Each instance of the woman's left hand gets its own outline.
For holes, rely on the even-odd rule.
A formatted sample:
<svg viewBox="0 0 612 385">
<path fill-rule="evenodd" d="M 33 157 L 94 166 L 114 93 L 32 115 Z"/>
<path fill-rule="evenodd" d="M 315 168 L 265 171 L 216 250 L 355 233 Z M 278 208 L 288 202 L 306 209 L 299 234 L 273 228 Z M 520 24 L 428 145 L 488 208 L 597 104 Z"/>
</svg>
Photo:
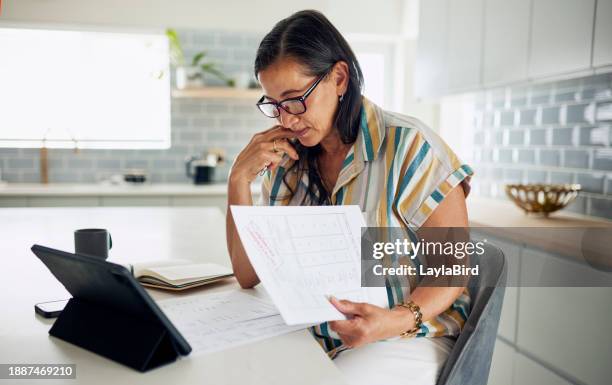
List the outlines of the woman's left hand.
<svg viewBox="0 0 612 385">
<path fill-rule="evenodd" d="M 331 297 L 330 302 L 341 312 L 349 317 L 349 320 L 330 321 L 328 326 L 339 335 L 344 345 L 353 348 L 384 339 L 395 337 L 414 326 L 414 320 L 411 312 L 407 311 L 385 309 L 381 307 L 365 303 L 359 303 L 346 300 L 341 300 Z"/>
</svg>

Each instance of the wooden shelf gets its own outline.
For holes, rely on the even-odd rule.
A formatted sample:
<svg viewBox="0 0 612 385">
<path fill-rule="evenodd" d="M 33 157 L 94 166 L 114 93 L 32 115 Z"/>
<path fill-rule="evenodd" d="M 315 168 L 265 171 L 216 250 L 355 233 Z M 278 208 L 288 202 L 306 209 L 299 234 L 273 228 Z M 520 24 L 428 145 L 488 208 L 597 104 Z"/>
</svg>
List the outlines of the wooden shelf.
<svg viewBox="0 0 612 385">
<path fill-rule="evenodd" d="M 172 91 L 172 97 L 177 98 L 191 98 L 214 99 L 232 99 L 253 100 L 254 103 L 262 96 L 262 89 L 241 89 L 229 87 L 200 87 L 202 88 L 174 89 Z"/>
</svg>

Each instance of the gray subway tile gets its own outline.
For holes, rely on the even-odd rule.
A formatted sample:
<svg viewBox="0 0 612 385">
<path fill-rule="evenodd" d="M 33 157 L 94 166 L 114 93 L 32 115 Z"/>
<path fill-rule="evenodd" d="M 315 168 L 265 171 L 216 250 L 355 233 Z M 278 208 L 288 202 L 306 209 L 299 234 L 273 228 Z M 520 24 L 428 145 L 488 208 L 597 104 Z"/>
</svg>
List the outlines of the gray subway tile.
<svg viewBox="0 0 612 385">
<path fill-rule="evenodd" d="M 527 170 L 527 182 L 530 183 L 546 183 L 546 179 L 547 175 L 546 171 L 536 170 Z"/>
<path fill-rule="evenodd" d="M 504 163 L 512 163 L 513 161 L 513 150 L 509 149 L 499 149 L 498 152 L 498 161 Z"/>
<path fill-rule="evenodd" d="M 525 132 L 521 130 L 509 130 L 508 137 L 508 144 L 513 145 L 523 145 L 525 141 Z"/>
<path fill-rule="evenodd" d="M 93 168 L 94 163 L 92 159 L 81 158 L 78 158 L 74 159 L 69 159 L 67 163 L 68 168 L 75 169 L 89 169 Z"/>
<path fill-rule="evenodd" d="M 600 174 L 578 173 L 576 177 L 576 183 L 578 183 L 582 186 L 582 191 L 593 193 L 603 194 L 604 182 L 604 175 Z"/>
<path fill-rule="evenodd" d="M 599 74 L 586 77 L 582 79 L 583 88 L 596 88 L 594 89 L 609 87 L 612 77 L 610 73 L 606 73 L 602 74 Z"/>
<path fill-rule="evenodd" d="M 492 136 L 492 144 L 499 145 L 503 145 L 504 143 L 503 136 L 504 138 L 503 131 L 499 130 L 494 130 Z"/>
<path fill-rule="evenodd" d="M 603 198 L 591 197 L 591 206 L 590 215 L 610 219 L 612 219 L 612 199 L 608 198 Z"/>
<path fill-rule="evenodd" d="M 550 173 L 550 183 L 555 184 L 566 184 L 573 183 L 573 174 L 569 172 L 557 171 L 553 171 L 551 172 Z"/>
<path fill-rule="evenodd" d="M 569 124 L 576 123 L 580 123 L 587 122 L 586 114 L 586 110 L 589 105 L 587 104 L 578 104 L 574 105 L 568 105 L 566 115 L 566 122 Z"/>
<path fill-rule="evenodd" d="M 607 102 L 609 103 L 600 103 L 597 105 L 596 120 L 599 121 L 612 121 L 612 102 Z"/>
<path fill-rule="evenodd" d="M 531 149 L 520 149 L 518 152 L 518 160 L 520 163 L 529 164 L 534 164 L 535 162 L 535 151 Z"/>
<path fill-rule="evenodd" d="M 564 155 L 564 167 L 581 168 L 588 168 L 589 164 L 589 152 L 586 150 L 565 150 Z"/>
<path fill-rule="evenodd" d="M 519 111 L 519 124 L 522 125 L 534 125 L 536 116 L 537 110 L 533 109 L 526 109 L 528 110 L 523 110 Z"/>
<path fill-rule="evenodd" d="M 576 91 L 568 91 L 564 90 L 566 91 L 561 93 L 555 94 L 554 99 L 555 103 L 569 102 L 573 102 L 577 100 L 577 98 L 581 95 Z"/>
<path fill-rule="evenodd" d="M 559 123 L 560 115 L 560 108 L 558 107 L 545 107 L 547 108 L 542 108 L 542 124 L 555 124 Z"/>
<path fill-rule="evenodd" d="M 39 171 L 25 171 L 21 173 L 21 182 L 24 183 L 37 183 L 41 182 L 41 177 Z"/>
<path fill-rule="evenodd" d="M 593 161 L 593 169 L 599 170 L 612 171 L 612 149 L 601 149 L 595 151 Z"/>
<path fill-rule="evenodd" d="M 229 133 L 226 131 L 210 131 L 208 132 L 207 133 L 207 139 L 210 141 L 220 142 L 225 141 L 229 139 Z"/>
<path fill-rule="evenodd" d="M 551 99 L 551 95 L 549 94 L 535 94 L 537 95 L 532 95 L 530 100 L 530 104 L 534 106 L 539 105 L 545 105 L 550 103 Z"/>
<path fill-rule="evenodd" d="M 576 213 L 586 215 L 587 213 L 587 198 L 580 196 L 580 195 L 576 197 L 574 201 L 569 204 L 564 208 L 562 210 Z"/>
<path fill-rule="evenodd" d="M 606 146 L 611 143 L 610 132 L 610 126 L 600 126 L 598 127 L 580 127 L 578 137 L 579 145 L 584 146 Z"/>
<path fill-rule="evenodd" d="M 127 159 L 129 160 L 125 160 L 124 165 L 125 168 L 132 168 L 147 169 L 151 166 L 147 160 L 139 159 Z"/>
<path fill-rule="evenodd" d="M 179 141 L 185 143 L 202 142 L 203 140 L 203 135 L 201 131 L 183 131 L 179 133 Z"/>
<path fill-rule="evenodd" d="M 96 167 L 102 169 L 118 169 L 121 167 L 120 160 L 116 159 L 98 159 L 96 162 Z"/>
<path fill-rule="evenodd" d="M 215 127 L 215 118 L 206 117 L 204 118 L 194 118 L 192 121 L 192 128 L 203 129 L 203 128 L 207 129 Z"/>
<path fill-rule="evenodd" d="M 566 128 L 553 128 L 552 133 L 552 145 L 572 145 L 573 141 L 573 127 Z"/>
<path fill-rule="evenodd" d="M 177 166 L 176 160 L 172 159 L 154 159 L 153 162 L 153 168 L 157 170 L 161 169 L 172 170 L 170 169 L 175 169 Z"/>
<path fill-rule="evenodd" d="M 530 130 L 529 131 L 529 145 L 533 146 L 534 145 L 546 145 L 546 136 L 547 130 L 545 129 L 532 129 Z"/>
<path fill-rule="evenodd" d="M 25 169 L 23 168 L 29 169 L 34 168 L 35 161 L 31 158 L 13 158 L 8 160 L 6 163 L 8 168 L 11 169 Z"/>
<path fill-rule="evenodd" d="M 541 165 L 552 166 L 559 166 L 560 162 L 560 154 L 559 150 L 553 149 L 548 150 L 546 149 L 542 149 L 539 153 L 539 162 Z"/>
<path fill-rule="evenodd" d="M 515 118 L 515 114 L 513 110 L 509 110 L 511 111 L 501 111 L 500 116 L 500 125 L 503 126 L 513 126 L 514 124 Z"/>
<path fill-rule="evenodd" d="M 523 177 L 523 170 L 519 169 L 504 169 L 503 174 L 503 179 L 504 183 L 522 183 Z"/>
</svg>

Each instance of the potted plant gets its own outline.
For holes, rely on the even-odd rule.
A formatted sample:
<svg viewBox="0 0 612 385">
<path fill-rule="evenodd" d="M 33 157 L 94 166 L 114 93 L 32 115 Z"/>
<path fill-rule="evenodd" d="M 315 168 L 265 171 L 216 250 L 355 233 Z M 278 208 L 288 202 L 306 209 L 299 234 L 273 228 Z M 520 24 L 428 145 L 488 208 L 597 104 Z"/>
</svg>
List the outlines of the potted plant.
<svg viewBox="0 0 612 385">
<path fill-rule="evenodd" d="M 215 63 L 203 61 L 207 52 L 203 51 L 196 54 L 189 65 L 187 65 L 179 37 L 175 30 L 167 28 L 166 32 L 169 42 L 169 51 L 171 64 L 175 67 L 176 83 L 176 88 L 181 89 L 204 86 L 204 75 L 208 73 L 222 80 L 227 86 L 234 87 L 235 81 L 224 75 L 217 67 Z"/>
</svg>

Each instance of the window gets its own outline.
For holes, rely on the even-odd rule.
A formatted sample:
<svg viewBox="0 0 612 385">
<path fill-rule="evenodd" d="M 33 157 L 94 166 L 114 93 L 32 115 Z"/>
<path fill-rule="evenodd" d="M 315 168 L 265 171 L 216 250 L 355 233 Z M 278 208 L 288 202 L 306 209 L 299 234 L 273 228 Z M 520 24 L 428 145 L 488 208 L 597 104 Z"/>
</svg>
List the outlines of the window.
<svg viewBox="0 0 612 385">
<path fill-rule="evenodd" d="M 0 31 L 0 122 L 0 147 L 41 147 L 45 138 L 47 147 L 65 148 L 69 147 L 119 149 L 162 149 L 170 147 L 170 92 L 168 43 L 164 33 L 139 33 L 2 27 Z"/>
</svg>

